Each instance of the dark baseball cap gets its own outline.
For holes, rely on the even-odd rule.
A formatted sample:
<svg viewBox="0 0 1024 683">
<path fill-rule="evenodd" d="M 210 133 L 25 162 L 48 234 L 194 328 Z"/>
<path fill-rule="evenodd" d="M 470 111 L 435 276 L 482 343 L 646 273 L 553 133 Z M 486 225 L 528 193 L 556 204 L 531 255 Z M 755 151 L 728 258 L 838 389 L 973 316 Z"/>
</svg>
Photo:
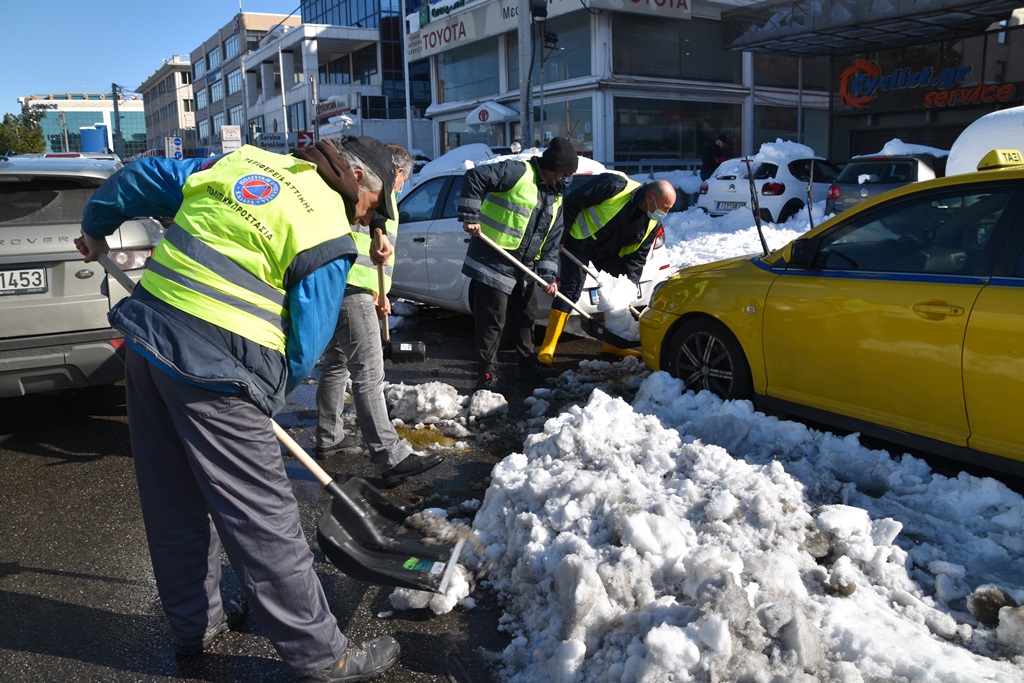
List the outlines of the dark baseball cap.
<svg viewBox="0 0 1024 683">
<path fill-rule="evenodd" d="M 370 170 L 382 179 L 384 187 L 384 194 L 376 212 L 387 219 L 397 219 L 392 214 L 389 196 L 393 193 L 396 176 L 396 168 L 394 164 L 391 151 L 385 144 L 374 138 L 366 136 L 345 136 L 335 140 L 338 146 L 342 147 L 358 158 Z"/>
</svg>

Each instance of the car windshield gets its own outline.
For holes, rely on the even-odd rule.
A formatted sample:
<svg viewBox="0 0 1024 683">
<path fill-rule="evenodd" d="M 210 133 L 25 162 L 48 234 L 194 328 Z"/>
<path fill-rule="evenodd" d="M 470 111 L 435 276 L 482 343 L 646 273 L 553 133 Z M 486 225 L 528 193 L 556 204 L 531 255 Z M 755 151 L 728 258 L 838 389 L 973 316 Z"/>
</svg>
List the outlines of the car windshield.
<svg viewBox="0 0 1024 683">
<path fill-rule="evenodd" d="M 854 160 L 850 161 L 840 173 L 835 182 L 844 183 L 864 184 L 875 183 L 908 183 L 916 180 L 915 170 L 917 161 L 912 159 L 875 159 L 862 161 Z"/>
<path fill-rule="evenodd" d="M 84 187 L 80 179 L 38 178 L 28 182 L 0 182 L 0 225 L 78 223 L 82 220 L 83 209 L 95 190 L 92 186 Z"/>
</svg>

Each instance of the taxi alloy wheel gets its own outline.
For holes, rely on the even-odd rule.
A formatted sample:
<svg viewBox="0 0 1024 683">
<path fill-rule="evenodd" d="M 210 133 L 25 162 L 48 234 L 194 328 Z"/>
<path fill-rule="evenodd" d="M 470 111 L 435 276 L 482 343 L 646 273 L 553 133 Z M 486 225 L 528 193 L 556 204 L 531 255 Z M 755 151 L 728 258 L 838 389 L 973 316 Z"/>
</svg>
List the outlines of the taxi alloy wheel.
<svg viewBox="0 0 1024 683">
<path fill-rule="evenodd" d="M 709 319 L 694 319 L 683 323 L 670 340 L 665 356 L 665 369 L 672 375 L 682 380 L 688 389 L 695 391 L 708 390 L 724 399 L 750 399 L 752 394 L 749 365 L 741 347 L 736 339 L 723 324 Z"/>
</svg>

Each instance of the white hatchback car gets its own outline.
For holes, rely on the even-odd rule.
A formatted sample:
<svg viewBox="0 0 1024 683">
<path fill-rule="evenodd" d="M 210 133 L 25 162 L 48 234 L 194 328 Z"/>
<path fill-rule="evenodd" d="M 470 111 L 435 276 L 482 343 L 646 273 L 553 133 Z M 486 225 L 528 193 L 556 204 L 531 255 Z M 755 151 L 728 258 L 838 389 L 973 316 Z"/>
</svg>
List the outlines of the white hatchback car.
<svg viewBox="0 0 1024 683">
<path fill-rule="evenodd" d="M 536 149 L 517 155 L 494 156 L 482 144 L 482 157 L 476 162 L 467 159 L 468 145 L 435 160 L 415 178 L 415 185 L 399 199 L 399 232 L 391 294 L 391 298 L 402 298 L 459 312 L 472 313 L 470 291 L 472 281 L 461 271 L 470 238 L 464 231 L 457 208 L 465 172 L 476 163 L 487 163 L 510 158 L 526 158 L 540 153 Z M 657 237 L 642 274 L 635 307 L 646 307 L 654 286 L 666 279 L 672 272 L 665 245 L 663 228 L 659 225 Z M 588 277 L 578 306 L 589 313 L 597 312 L 597 282 Z M 586 181 L 586 177 L 608 171 L 603 165 L 581 156 L 579 170 L 573 181 L 574 185 Z M 544 293 L 538 293 L 539 323 L 546 324 L 551 300 Z"/>
<path fill-rule="evenodd" d="M 831 185 L 841 171 L 841 167 L 820 157 L 809 155 L 763 157 L 759 154 L 749 159 L 761 220 L 782 223 L 806 207 L 808 196 L 808 189 L 812 165 L 814 170 L 814 182 L 810 183 L 812 204 L 826 199 Z M 701 185 L 696 205 L 712 216 L 720 216 L 737 209 L 751 210 L 751 189 L 746 159 L 738 158 L 724 161 L 711 177 Z"/>
</svg>

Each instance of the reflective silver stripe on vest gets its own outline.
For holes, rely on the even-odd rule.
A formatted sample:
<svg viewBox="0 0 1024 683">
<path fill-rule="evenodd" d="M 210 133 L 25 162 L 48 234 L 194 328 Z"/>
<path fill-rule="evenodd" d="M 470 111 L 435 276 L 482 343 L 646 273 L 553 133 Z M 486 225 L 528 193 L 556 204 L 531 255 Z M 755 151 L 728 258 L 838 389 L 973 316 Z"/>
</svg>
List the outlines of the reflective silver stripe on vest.
<svg viewBox="0 0 1024 683">
<path fill-rule="evenodd" d="M 230 282 L 243 288 L 282 307 L 287 309 L 287 295 L 279 291 L 261 280 L 252 273 L 192 235 L 176 223 L 172 223 L 171 227 L 165 232 L 164 239 L 196 262 L 212 271 Z"/>
<path fill-rule="evenodd" d="M 589 215 L 595 226 L 599 226 L 600 224 L 596 207 L 593 206 L 584 208 L 575 220 L 575 225 L 580 229 L 583 238 L 590 238 L 593 234 L 590 229 L 584 218 L 584 214 Z"/>
<path fill-rule="evenodd" d="M 514 289 L 516 283 L 516 279 L 496 270 L 492 267 L 485 265 L 474 259 L 467 257 L 465 260 L 465 264 L 478 273 L 485 274 L 492 279 L 503 284 L 510 289 Z"/>
<path fill-rule="evenodd" d="M 487 201 L 509 211 L 528 217 L 532 214 L 532 209 L 523 207 L 509 201 L 503 197 L 493 194 L 488 196 Z"/>
<path fill-rule="evenodd" d="M 524 231 L 518 230 L 486 215 L 481 213 L 479 216 L 480 223 L 489 227 L 498 232 L 512 237 L 516 237 L 520 238 L 524 235 Z"/>
<path fill-rule="evenodd" d="M 151 259 L 148 265 L 147 269 L 167 279 L 253 316 L 270 324 L 283 333 L 285 332 L 285 321 L 284 317 L 248 303 L 222 291 L 183 275 Z"/>
<path fill-rule="evenodd" d="M 376 272 L 377 270 L 377 266 L 368 255 L 360 254 L 357 255 L 354 265 L 362 266 L 370 269 Z M 392 272 L 392 267 L 390 263 L 383 268 L 386 275 L 390 276 Z"/>
</svg>

